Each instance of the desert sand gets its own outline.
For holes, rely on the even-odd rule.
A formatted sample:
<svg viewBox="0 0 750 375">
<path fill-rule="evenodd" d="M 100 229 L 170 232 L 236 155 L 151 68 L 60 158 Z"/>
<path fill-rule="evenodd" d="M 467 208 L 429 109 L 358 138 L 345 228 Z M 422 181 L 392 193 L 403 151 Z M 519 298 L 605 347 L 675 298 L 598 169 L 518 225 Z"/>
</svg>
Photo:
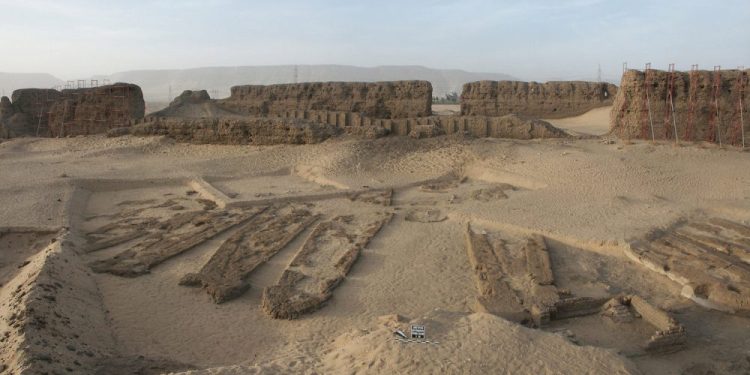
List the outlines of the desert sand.
<svg viewBox="0 0 750 375">
<path fill-rule="evenodd" d="M 566 129 L 569 133 L 577 135 L 603 135 L 608 133 L 610 129 L 608 124 L 611 110 L 611 106 L 596 108 L 578 116 L 559 119 L 546 119 L 544 120 L 559 128 Z"/>
<path fill-rule="evenodd" d="M 399 136 L 370 140 L 342 137 L 311 145 L 244 146 L 179 144 L 165 137 L 119 137 L 90 136 L 59 139 L 21 138 L 0 142 L 0 333 L 0 373 L 17 373 L 31 362 L 61 373 L 164 373 L 217 374 L 272 373 L 355 373 L 660 374 L 747 373 L 750 369 L 750 322 L 737 305 L 731 314 L 686 296 L 678 272 L 693 272 L 688 267 L 656 272 L 630 246 L 683 223 L 701 223 L 718 218 L 744 229 L 750 222 L 750 154 L 709 145 L 683 145 L 591 139 L 510 140 L 448 136 L 419 140 Z M 485 236 L 500 262 L 485 271 L 523 261 L 526 239 L 541 235 L 545 247 L 526 273 L 506 279 L 509 293 L 532 293 L 520 303 L 535 303 L 536 291 L 552 286 L 556 295 L 604 299 L 635 295 L 681 324 L 686 340 L 678 349 L 655 353 L 643 348 L 659 325 L 625 308 L 626 323 L 598 313 L 550 321 L 539 329 L 530 321 L 484 312 L 477 300 L 485 290 L 467 253 L 467 231 Z M 554 124 L 575 132 L 601 134 L 606 129 L 602 108 L 575 118 L 555 120 Z M 426 325 L 428 344 L 396 339 L 396 328 L 408 334 L 409 324 Z M 274 290 L 298 295 L 299 305 L 272 308 Z M 741 244 L 750 237 L 717 230 L 715 239 Z M 190 274 L 201 275 L 191 288 L 180 283 Z M 294 312 L 285 319 L 272 318 L 278 308 Z M 261 225 L 264 232 L 247 232 L 246 224 Z M 726 258 L 722 260 L 742 269 L 744 262 Z M 732 288 L 745 287 L 741 275 Z M 300 218 L 295 226 L 286 226 L 288 219 Z M 611 306 L 615 316 L 624 310 Z"/>
</svg>

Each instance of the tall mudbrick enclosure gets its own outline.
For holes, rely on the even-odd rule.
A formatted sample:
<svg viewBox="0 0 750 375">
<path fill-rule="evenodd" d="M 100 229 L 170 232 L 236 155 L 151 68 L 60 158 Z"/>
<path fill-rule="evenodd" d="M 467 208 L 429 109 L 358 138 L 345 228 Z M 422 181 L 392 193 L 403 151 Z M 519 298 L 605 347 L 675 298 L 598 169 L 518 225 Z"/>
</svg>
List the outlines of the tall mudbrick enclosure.
<svg viewBox="0 0 750 375">
<path fill-rule="evenodd" d="M 606 83 L 575 81 L 553 82 L 540 83 L 534 82 L 504 81 L 480 81 L 465 84 L 461 96 L 461 114 L 471 116 L 500 116 L 511 114 L 533 118 L 561 118 L 579 115 L 595 108 L 611 105 L 618 90 L 616 85 Z"/>
<path fill-rule="evenodd" d="M 700 70 L 682 72 L 650 70 L 642 71 L 630 70 L 623 74 L 620 90 L 614 102 L 610 120 L 611 132 L 619 137 L 629 139 L 663 139 L 683 141 L 703 141 L 736 145 L 742 145 L 743 129 L 746 136 L 750 129 L 747 113 L 750 103 L 747 92 L 749 70 L 704 71 Z"/>
<path fill-rule="evenodd" d="M 244 114 L 255 115 L 270 115 L 299 110 L 316 110 L 360 113 L 367 117 L 388 119 L 431 116 L 432 87 L 429 81 L 395 81 L 393 82 L 326 82 L 272 85 L 267 86 L 253 85 L 232 87 L 230 97 L 219 102 L 222 107 Z"/>
<path fill-rule="evenodd" d="M 96 88 L 64 90 L 62 92 L 62 99 L 56 102 L 51 106 L 49 116 L 49 132 L 53 136 L 84 135 L 106 133 L 109 129 L 128 126 L 131 120 L 142 118 L 145 113 L 145 105 L 141 88 L 131 84 L 116 84 Z"/>
<path fill-rule="evenodd" d="M 13 92 L 11 106 L 7 111 L 13 114 L 13 121 L 5 120 L 5 126 L 13 129 L 12 136 L 53 136 L 84 135 L 105 133 L 110 129 L 129 125 L 131 120 L 142 118 L 145 112 L 145 104 L 140 87 L 131 84 L 117 83 L 116 84 L 90 88 L 57 90 L 51 89 L 21 89 Z"/>
<path fill-rule="evenodd" d="M 395 81 L 374 83 L 354 82 L 301 83 L 264 86 L 234 86 L 230 98 L 212 101 L 205 93 L 185 92 L 166 109 L 136 121 L 128 129 L 116 129 L 108 134 L 115 136 L 126 134 L 145 135 L 166 135 L 182 141 L 201 143 L 264 144 L 287 143 L 316 143 L 342 133 L 369 138 L 376 138 L 389 135 L 423 138 L 449 134 L 460 134 L 478 137 L 511 138 L 522 139 L 568 137 L 567 133 L 543 121 L 524 118 L 513 114 L 501 116 L 433 116 L 431 111 L 432 95 L 431 83 L 424 81 Z"/>
</svg>

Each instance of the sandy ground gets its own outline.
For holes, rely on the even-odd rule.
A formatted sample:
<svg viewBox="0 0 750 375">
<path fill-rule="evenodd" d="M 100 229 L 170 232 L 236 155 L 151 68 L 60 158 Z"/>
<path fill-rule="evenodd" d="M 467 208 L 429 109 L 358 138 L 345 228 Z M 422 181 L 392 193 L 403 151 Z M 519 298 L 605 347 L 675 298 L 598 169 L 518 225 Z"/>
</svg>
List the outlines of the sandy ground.
<svg viewBox="0 0 750 375">
<path fill-rule="evenodd" d="M 439 115 L 459 115 L 461 111 L 460 108 L 460 104 L 432 104 L 432 111 Z"/>
<path fill-rule="evenodd" d="M 610 143 L 596 139 L 527 141 L 441 137 L 423 140 L 394 137 L 368 141 L 343 138 L 305 146 L 230 146 L 177 144 L 161 137 L 141 138 L 80 137 L 67 139 L 18 139 L 0 143 L 0 227 L 69 228 L 75 245 L 89 231 L 108 222 L 107 218 L 142 204 L 178 198 L 186 208 L 198 207 L 198 197 L 232 207 L 290 201 L 307 202 L 309 209 L 326 218 L 375 210 L 371 203 L 350 200 L 345 193 L 370 188 L 394 188 L 393 204 L 376 210 L 395 213 L 393 220 L 374 236 L 330 300 L 319 309 L 296 320 L 273 320 L 260 308 L 263 288 L 275 284 L 313 229 L 309 228 L 249 276 L 250 289 L 238 298 L 218 306 L 203 290 L 177 285 L 186 273 L 197 272 L 236 229 L 229 230 L 152 268 L 150 273 L 131 279 L 108 274 L 91 274 L 114 339 L 113 350 L 119 357 L 146 356 L 192 365 L 199 374 L 275 373 L 641 373 L 653 374 L 706 373 L 742 373 L 750 370 L 750 319 L 705 309 L 680 296 L 679 285 L 628 260 L 623 253 L 627 241 L 680 219 L 709 214 L 741 221 L 750 217 L 750 154 L 714 147 Z M 544 330 L 525 328 L 492 315 L 471 312 L 476 291 L 466 251 L 465 230 L 467 224 L 511 241 L 534 232 L 548 237 L 557 286 L 585 296 L 636 294 L 673 314 L 688 328 L 688 348 L 673 354 L 633 354 L 639 343 L 648 338 L 648 329 L 622 327 L 596 316 L 563 320 Z M 36 249 L 35 240 L 47 240 L 48 231 L 34 237 L 0 238 L 0 277 L 5 281 L 15 276 L 17 264 Z M 393 327 L 408 327 L 408 321 L 425 324 L 433 344 L 401 343 L 392 339 Z M 589 124 L 608 110 L 600 108 L 577 118 L 552 122 L 576 131 L 602 133 L 601 127 Z M 433 192 L 418 188 L 425 181 L 455 174 L 466 179 L 445 191 Z M 92 253 L 77 251 L 75 257 L 83 264 L 113 256 L 131 245 L 127 243 Z M 516 187 L 503 198 L 477 200 L 472 193 L 503 183 Z M 404 218 L 436 210 L 440 221 L 420 222 Z M 397 313 L 404 318 L 382 317 Z"/>
<path fill-rule="evenodd" d="M 564 129 L 573 134 L 598 135 L 603 135 L 609 132 L 609 118 L 611 110 L 611 107 L 601 107 L 589 111 L 579 116 L 560 119 L 545 119 L 556 127 Z"/>
<path fill-rule="evenodd" d="M 578 116 L 559 119 L 543 119 L 556 127 L 563 129 L 574 135 L 603 135 L 609 133 L 609 118 L 611 107 L 596 108 Z M 442 115 L 460 115 L 460 105 L 436 104 L 432 106 L 432 110 L 435 114 Z"/>
</svg>

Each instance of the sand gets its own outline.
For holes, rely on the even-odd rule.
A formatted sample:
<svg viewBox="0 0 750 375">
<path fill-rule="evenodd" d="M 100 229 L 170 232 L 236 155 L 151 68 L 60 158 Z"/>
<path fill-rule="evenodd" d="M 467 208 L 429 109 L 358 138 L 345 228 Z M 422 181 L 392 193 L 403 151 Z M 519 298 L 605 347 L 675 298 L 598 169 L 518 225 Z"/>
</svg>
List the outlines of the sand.
<svg viewBox="0 0 750 375">
<path fill-rule="evenodd" d="M 683 286 L 627 258 L 628 242 L 681 220 L 719 217 L 747 224 L 750 217 L 750 153 L 710 146 L 604 142 L 600 139 L 527 141 L 441 137 L 419 140 L 396 136 L 369 141 L 341 137 L 315 145 L 245 146 L 189 145 L 158 137 L 93 137 L 58 139 L 16 139 L 0 143 L 0 227 L 21 239 L 22 226 L 36 231 L 15 251 L 0 237 L 1 295 L 10 296 L 20 284 L 31 291 L 0 304 L 0 329 L 12 338 L 0 342 L 0 361 L 14 372 L 32 365 L 19 343 L 48 335 L 43 329 L 21 331 L 8 322 L 12 314 L 32 303 L 35 293 L 47 293 L 33 281 L 69 267 L 72 276 L 55 279 L 75 289 L 36 310 L 38 314 L 57 312 L 72 318 L 95 308 L 93 323 L 70 318 L 61 337 L 45 336 L 46 345 L 33 348 L 35 353 L 53 353 L 44 368 L 77 372 L 126 373 L 126 362 L 148 373 L 191 371 L 197 374 L 278 373 L 637 373 L 656 374 L 748 372 L 749 318 L 707 309 L 680 295 Z M 245 210 L 292 201 L 324 219 L 373 212 L 395 214 L 368 242 L 326 303 L 294 320 L 274 319 L 262 310 L 263 290 L 276 284 L 316 227 L 311 225 L 249 274 L 242 295 L 218 305 L 205 290 L 178 285 L 186 274 L 199 272 L 226 240 L 243 228 L 239 225 L 153 265 L 147 273 L 133 278 L 92 272 L 88 265 L 130 249 L 139 239 L 91 252 L 86 251 L 88 233 L 129 210 L 178 198 L 185 210 Z M 624 326 L 598 315 L 556 321 L 542 329 L 528 328 L 473 309 L 477 293 L 465 241 L 466 225 L 507 242 L 512 248 L 534 234 L 545 236 L 557 288 L 591 298 L 633 293 L 673 315 L 688 330 L 688 347 L 673 354 L 646 354 L 638 350 L 651 331 L 639 325 Z M 428 337 L 439 344 L 419 344 L 394 341 L 393 328 L 407 329 L 410 322 L 427 325 Z M 393 190 L 391 205 L 351 194 L 380 188 Z M 91 358 L 65 349 L 64 339 L 76 334 L 76 345 L 99 348 Z M 36 250 L 49 241 L 51 229 L 67 233 L 47 253 Z M 135 213 L 164 219 L 178 211 L 162 208 Z M 85 294 L 85 305 L 75 305 L 77 289 Z M 199 199 L 214 201 L 217 207 L 203 207 Z M 569 122 L 583 124 L 591 112 Z M 25 256 L 34 260 L 17 271 Z M 396 313 L 404 318 L 381 318 Z"/>
<path fill-rule="evenodd" d="M 460 109 L 460 104 L 432 104 L 432 112 L 438 115 L 460 115 L 461 110 Z"/>
<path fill-rule="evenodd" d="M 609 132 L 609 118 L 612 106 L 606 107 L 596 108 L 578 116 L 559 119 L 550 119 L 544 120 L 549 122 L 556 127 L 563 129 L 574 135 L 603 135 Z"/>
</svg>

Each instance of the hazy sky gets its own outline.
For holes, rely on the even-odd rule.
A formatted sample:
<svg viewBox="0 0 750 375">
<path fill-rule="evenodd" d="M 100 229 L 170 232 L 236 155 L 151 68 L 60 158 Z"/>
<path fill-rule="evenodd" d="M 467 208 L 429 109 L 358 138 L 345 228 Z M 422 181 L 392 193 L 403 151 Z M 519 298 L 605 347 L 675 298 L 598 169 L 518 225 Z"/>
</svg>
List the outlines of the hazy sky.
<svg viewBox="0 0 750 375">
<path fill-rule="evenodd" d="M 597 63 L 601 63 L 604 77 L 619 77 L 624 60 L 639 68 L 649 61 L 658 69 L 674 61 L 679 69 L 687 69 L 695 62 L 708 69 L 717 64 L 729 69 L 742 65 L 750 67 L 750 0 L 636 0 L 632 1 L 578 0 L 493 1 L 471 0 L 395 1 L 311 0 L 305 1 L 169 0 L 91 1 L 77 0 L 0 0 L 0 72 L 48 72 L 66 80 L 127 70 L 249 65 L 300 64 L 411 65 L 507 73 L 525 80 L 596 78 Z"/>
</svg>

